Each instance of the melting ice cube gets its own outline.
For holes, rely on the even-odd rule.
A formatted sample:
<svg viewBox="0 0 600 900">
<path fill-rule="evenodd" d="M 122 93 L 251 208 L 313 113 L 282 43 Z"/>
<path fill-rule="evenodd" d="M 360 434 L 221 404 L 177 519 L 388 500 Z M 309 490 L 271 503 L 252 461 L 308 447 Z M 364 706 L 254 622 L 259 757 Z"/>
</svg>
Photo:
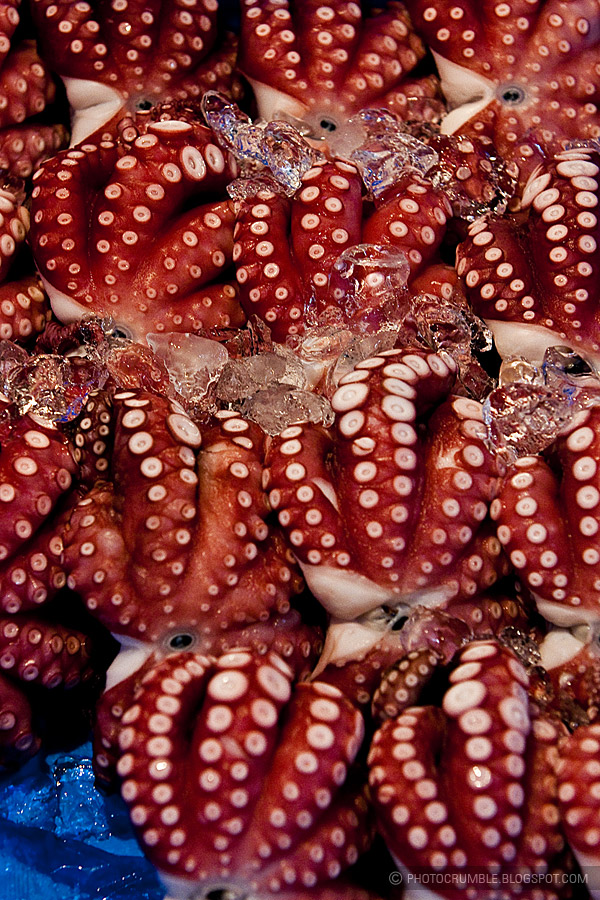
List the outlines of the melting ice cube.
<svg viewBox="0 0 600 900">
<path fill-rule="evenodd" d="M 340 311 L 343 323 L 363 324 L 363 330 L 370 330 L 369 311 L 379 310 L 380 314 L 373 316 L 373 324 L 400 317 L 408 310 L 408 293 L 406 285 L 410 274 L 410 267 L 405 252 L 391 246 L 374 244 L 357 244 L 344 251 L 335 261 L 330 275 L 329 292 L 334 308 Z"/>
<path fill-rule="evenodd" d="M 281 383 L 275 383 L 245 399 L 239 407 L 241 414 L 260 425 L 268 434 L 276 435 L 291 425 L 309 422 L 330 425 L 335 421 L 333 411 L 326 397 Z"/>
<path fill-rule="evenodd" d="M 82 357 L 66 358 L 57 354 L 41 354 L 26 358 L 21 365 L 15 366 L 10 370 L 5 380 L 4 389 L 7 397 L 16 404 L 21 414 L 32 413 L 52 422 L 63 422 L 70 421 L 78 415 L 91 391 L 103 387 L 107 377 L 104 366 L 90 358 Z"/>
<path fill-rule="evenodd" d="M 397 182 L 399 176 L 408 170 L 415 170 L 424 176 L 440 160 L 436 151 L 423 141 L 409 133 L 402 121 L 385 109 L 365 109 L 349 120 L 349 125 L 355 129 L 360 128 L 364 136 L 361 145 L 351 152 L 350 159 L 357 165 L 367 189 L 373 197 L 377 198 Z"/>
<path fill-rule="evenodd" d="M 307 385 L 301 362 L 292 351 L 280 346 L 275 346 L 273 351 L 269 351 L 239 360 L 229 360 L 223 370 L 216 389 L 216 396 L 224 402 L 231 403 L 250 397 L 258 391 L 264 390 L 278 383 L 303 388 Z"/>
<path fill-rule="evenodd" d="M 488 429 L 488 445 L 510 464 L 519 457 L 538 453 L 550 445 L 578 412 L 591 406 L 600 405 L 600 380 L 588 362 L 567 347 L 549 347 L 540 369 L 519 358 L 502 365 L 500 386 L 489 395 L 484 404 L 484 416 Z"/>
<path fill-rule="evenodd" d="M 149 346 L 164 363 L 168 371 L 170 380 L 184 406 L 192 417 L 197 417 L 208 411 L 210 404 L 210 393 L 228 359 L 228 352 L 221 343 L 192 334 L 175 332 L 173 333 L 151 333 L 146 336 Z"/>
<path fill-rule="evenodd" d="M 290 123 L 283 121 L 253 122 L 249 116 L 241 111 L 237 105 L 218 92 L 209 90 L 203 97 L 202 106 L 205 118 L 221 145 L 241 161 L 251 161 L 267 168 L 288 195 L 294 194 L 300 187 L 303 174 L 313 166 L 317 156 L 316 152 Z"/>
</svg>

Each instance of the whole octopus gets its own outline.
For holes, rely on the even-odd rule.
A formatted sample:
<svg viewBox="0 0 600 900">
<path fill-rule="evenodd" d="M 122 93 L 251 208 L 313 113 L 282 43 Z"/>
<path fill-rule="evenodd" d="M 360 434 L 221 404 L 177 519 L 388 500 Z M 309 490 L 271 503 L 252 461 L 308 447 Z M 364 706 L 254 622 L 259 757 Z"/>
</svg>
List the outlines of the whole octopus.
<svg viewBox="0 0 600 900">
<path fill-rule="evenodd" d="M 600 3 L 596 0 L 454 3 L 391 0 L 381 9 L 346 1 L 254 0 L 219 8 L 217 0 L 30 1 L 23 17 L 14 1 L 0 8 L 0 169 L 0 428 L 0 766 L 10 770 L 57 741 L 54 694 L 67 698 L 93 739 L 93 765 L 100 790 L 119 792 L 138 841 L 170 897 L 185 900 L 334 899 L 558 900 L 599 895 L 600 825 L 600 518 L 598 220 L 600 153 Z M 284 429 L 219 384 L 280 356 L 270 386 L 287 403 Z M 70 372 L 63 405 L 48 401 L 43 372 Z M 509 439 L 498 439 L 500 402 L 514 419 Z M 206 91 L 217 97 L 222 119 L 207 114 Z M 297 409 L 308 395 L 319 399 L 317 415 Z"/>
</svg>

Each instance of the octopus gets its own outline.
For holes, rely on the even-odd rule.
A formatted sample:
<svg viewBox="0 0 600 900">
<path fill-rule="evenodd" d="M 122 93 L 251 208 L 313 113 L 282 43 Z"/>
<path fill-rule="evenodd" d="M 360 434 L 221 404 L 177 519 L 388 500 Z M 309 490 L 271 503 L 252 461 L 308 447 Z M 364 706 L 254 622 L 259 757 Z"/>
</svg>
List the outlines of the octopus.
<svg viewBox="0 0 600 900">
<path fill-rule="evenodd" d="M 599 297 L 595 282 L 598 265 L 598 177 L 600 158 L 597 148 L 587 145 L 559 152 L 547 158 L 532 172 L 520 198 L 520 213 L 501 217 L 488 214 L 471 224 L 467 238 L 457 247 L 457 271 L 464 284 L 466 294 L 474 310 L 486 320 L 493 331 L 499 353 L 504 357 L 522 355 L 536 363 L 541 362 L 546 348 L 555 345 L 569 346 L 595 363 L 599 360 L 600 337 L 598 310 Z"/>
<path fill-rule="evenodd" d="M 237 45 L 236 37 L 228 33 L 220 43 L 217 22 L 218 0 L 205 0 L 139 3 L 126 0 L 116 3 L 103 0 L 93 6 L 70 0 L 54 3 L 49 0 L 35 0 L 31 4 L 33 20 L 37 29 L 42 56 L 64 84 L 71 109 L 72 127 L 72 144 L 114 136 L 116 127 L 122 118 L 167 100 L 199 99 L 206 90 L 213 89 L 239 96 L 241 87 L 233 72 Z"/>
<path fill-rule="evenodd" d="M 51 315 L 49 300 L 38 275 L 27 271 L 26 247 L 31 222 L 23 183 L 8 180 L 0 189 L 0 339 L 24 344 L 43 331 Z"/>
<path fill-rule="evenodd" d="M 244 321 L 234 285 L 226 279 L 233 246 L 233 216 L 226 199 L 216 199 L 234 173 L 206 127 L 177 119 L 147 122 L 147 130 L 129 144 L 119 140 L 90 143 L 59 153 L 37 171 L 32 196 L 31 247 L 57 318 L 66 324 L 87 315 L 111 316 L 121 333 L 143 343 L 147 333 L 166 331 L 198 331 L 212 327 L 239 327 Z"/>
<path fill-rule="evenodd" d="M 494 640 L 473 641 L 459 653 L 457 665 L 452 668 L 439 705 L 406 705 L 384 722 L 374 736 L 369 754 L 370 782 L 379 828 L 400 868 L 421 872 L 440 871 L 459 873 L 466 866 L 481 872 L 569 871 L 569 862 L 559 822 L 559 785 L 557 775 L 560 742 L 566 737 L 566 730 L 559 721 L 539 713 L 528 695 L 529 678 L 513 652 Z M 477 900 L 517 897 L 521 888 L 514 885 L 500 888 L 489 885 L 477 889 Z M 454 899 L 463 895 L 458 881 L 450 879 L 434 895 Z M 557 897 L 552 884 L 535 886 L 541 898 Z"/>
<path fill-rule="evenodd" d="M 61 604 L 55 599 L 67 581 L 61 559 L 65 518 L 73 504 L 73 492 L 78 472 L 72 445 L 57 428 L 31 415 L 20 415 L 6 399 L 1 398 L 2 432 L 0 436 L 0 504 L 2 508 L 0 537 L 0 767 L 14 767 L 38 752 L 45 729 L 42 724 L 44 705 L 50 703 L 49 695 L 95 681 L 101 673 L 93 640 L 80 630 L 61 621 Z M 45 608 L 54 600 L 51 614 Z M 96 700 L 87 695 L 88 704 Z"/>
<path fill-rule="evenodd" d="M 599 413 L 596 408 L 581 412 L 555 442 L 549 454 L 521 457 L 509 470 L 491 507 L 491 515 L 496 524 L 497 535 L 519 576 L 531 591 L 542 614 L 548 621 L 564 626 L 597 623 L 600 618 L 600 579 L 596 573 L 600 558 L 598 543 L 598 451 Z"/>
<path fill-rule="evenodd" d="M 184 898 L 225 893 L 237 896 L 279 897 L 288 900 L 309 896 L 324 900 L 375 900 L 374 895 L 353 885 L 344 875 L 372 841 L 372 824 L 357 758 L 364 736 L 363 718 L 338 689 L 319 681 L 295 683 L 293 670 L 274 649 L 263 656 L 241 647 L 211 659 L 194 652 L 171 653 L 148 670 L 122 715 L 117 766 L 122 794 L 145 853 L 154 864 L 170 896 Z"/>
<path fill-rule="evenodd" d="M 331 402 L 337 419 L 331 432 L 318 425 L 293 425 L 275 438 L 268 456 L 270 500 L 312 592 L 334 617 L 351 620 L 383 605 L 409 609 L 413 604 L 439 605 L 453 599 L 472 597 L 492 584 L 506 569 L 488 512 L 498 484 L 501 463 L 487 451 L 480 403 L 466 398 L 450 396 L 456 377 L 456 363 L 432 353 L 411 348 L 388 350 L 360 362 L 342 378 Z"/>
<path fill-rule="evenodd" d="M 432 51 L 450 111 L 442 121 L 442 132 L 490 137 L 502 155 L 529 171 L 536 144 L 557 152 L 570 141 L 594 139 L 600 136 L 600 120 L 598 109 L 600 46 L 597 25 L 600 8 L 598 0 L 546 0 L 530 3 L 461 0 L 448 4 L 433 3 L 428 0 L 406 0 L 416 30 Z"/>
<path fill-rule="evenodd" d="M 415 32 L 403 3 L 394 2 L 368 16 L 362 14 L 360 4 L 338 0 L 325 5 L 315 2 L 290 3 L 273 0 L 253 0 L 243 6 L 238 66 L 252 87 L 260 116 L 266 120 L 285 119 L 297 125 L 311 140 L 334 143 L 338 135 L 345 142 L 346 121 L 363 108 L 385 107 L 404 120 L 432 121 L 438 118 L 442 109 L 437 80 L 433 75 L 417 76 L 412 73 L 425 55 L 425 47 Z"/>
<path fill-rule="evenodd" d="M 0 25 L 0 171 L 5 175 L 18 178 L 28 178 L 41 162 L 67 143 L 67 130 L 62 123 L 51 124 L 39 120 L 42 113 L 51 111 L 56 95 L 56 86 L 51 75 L 39 55 L 36 40 L 29 38 L 21 39 L 19 6 L 21 0 L 9 0 L 3 4 Z"/>
<path fill-rule="evenodd" d="M 374 207 L 363 211 L 362 181 L 355 166 L 338 160 L 315 166 L 304 175 L 302 186 L 290 201 L 267 182 L 257 185 L 257 191 L 236 202 L 235 244 L 233 252 L 241 303 L 248 316 L 257 315 L 269 325 L 274 339 L 280 341 L 303 332 L 314 324 L 333 322 L 359 330 L 377 326 L 382 318 L 380 308 L 395 300 L 405 305 L 407 297 L 431 287 L 437 279 L 431 268 L 440 263 L 439 252 L 453 211 L 446 193 L 410 170 L 376 200 Z"/>
</svg>

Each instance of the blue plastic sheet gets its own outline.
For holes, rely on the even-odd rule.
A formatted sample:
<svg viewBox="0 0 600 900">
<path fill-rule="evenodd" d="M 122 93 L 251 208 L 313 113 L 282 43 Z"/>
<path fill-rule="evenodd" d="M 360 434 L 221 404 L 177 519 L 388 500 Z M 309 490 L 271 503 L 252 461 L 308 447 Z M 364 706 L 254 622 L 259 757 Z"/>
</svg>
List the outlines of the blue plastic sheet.
<svg viewBox="0 0 600 900">
<path fill-rule="evenodd" d="M 106 796 L 95 788 L 91 761 L 92 749 L 90 744 L 85 744 L 73 751 L 37 757 L 20 771 L 0 778 L 0 900 L 128 900 L 162 900 L 164 893 L 152 867 L 143 857 L 134 837 L 125 807 L 118 795 Z"/>
</svg>

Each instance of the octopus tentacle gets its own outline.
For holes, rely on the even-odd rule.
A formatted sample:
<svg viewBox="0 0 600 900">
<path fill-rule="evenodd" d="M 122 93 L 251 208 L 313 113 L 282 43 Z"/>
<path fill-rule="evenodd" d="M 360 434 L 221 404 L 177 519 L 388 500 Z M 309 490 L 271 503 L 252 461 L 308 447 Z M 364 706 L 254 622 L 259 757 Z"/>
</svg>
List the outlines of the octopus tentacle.
<svg viewBox="0 0 600 900">
<path fill-rule="evenodd" d="M 555 457 L 562 471 L 561 481 L 543 457 L 522 457 L 507 475 L 490 512 L 497 523 L 497 534 L 512 562 L 534 595 L 540 612 L 553 623 L 564 625 L 597 621 L 600 608 L 600 581 L 595 575 L 600 556 L 597 534 L 598 528 L 597 509 L 600 498 L 597 487 L 597 472 L 600 449 L 597 436 L 598 412 L 589 409 L 573 422 L 569 431 L 557 441 Z"/>
<path fill-rule="evenodd" d="M 34 41 L 24 41 L 10 52 L 3 62 L 0 72 L 0 84 L 3 96 L 6 100 L 0 111 L 0 128 L 18 124 L 29 118 L 42 112 L 48 103 L 54 99 L 55 86 L 38 55 Z"/>
<path fill-rule="evenodd" d="M 365 803 L 344 798 L 344 784 L 362 740 L 362 720 L 348 701 L 328 685 L 300 685 L 292 698 L 291 670 L 273 653 L 258 659 L 244 649 L 222 656 L 215 664 L 196 654 L 177 654 L 166 659 L 144 678 L 133 706 L 123 714 L 118 769 L 123 780 L 121 790 L 146 853 L 152 858 L 168 888 L 180 892 L 193 889 L 245 888 L 293 892 L 326 884 L 352 863 L 368 839 Z M 187 802 L 189 782 L 195 785 L 195 804 Z M 283 725 L 277 726 L 282 710 L 288 710 Z M 192 734 L 189 727 L 190 717 L 196 720 Z M 146 755 L 149 740 L 153 757 Z"/>
<path fill-rule="evenodd" d="M 341 162 L 315 166 L 303 176 L 302 185 L 291 202 L 265 185 L 259 187 L 256 195 L 237 201 L 234 256 L 241 293 L 241 301 L 247 314 L 257 314 L 268 323 L 275 340 L 284 340 L 287 335 L 301 332 L 305 326 L 308 312 L 315 319 L 331 301 L 329 294 L 329 278 L 334 263 L 342 252 L 360 241 L 361 201 L 362 186 L 356 168 Z M 290 233 L 287 243 L 288 220 Z"/>
<path fill-rule="evenodd" d="M 290 598 L 300 588 L 300 580 L 288 561 L 283 541 L 266 524 L 268 509 L 261 484 L 263 436 L 258 428 L 227 412 L 202 434 L 177 403 L 142 391 L 121 391 L 112 396 L 117 415 L 112 462 L 112 481 L 99 481 L 78 505 L 65 538 L 65 561 L 71 586 L 83 594 L 87 604 L 113 632 L 153 642 L 188 630 L 196 641 L 211 641 L 219 631 L 269 618 L 271 611 L 286 614 Z"/>
<path fill-rule="evenodd" d="M 0 676 L 0 766 L 10 768 L 23 762 L 35 755 L 41 746 L 41 740 L 35 733 L 32 721 L 32 714 L 31 707 L 24 692 L 1 673 Z"/>
<path fill-rule="evenodd" d="M 593 277 L 596 272 L 600 234 L 597 215 L 600 156 L 591 146 L 561 152 L 543 162 L 532 174 L 522 192 L 519 204 L 528 216 L 498 218 L 486 216 L 471 225 L 467 239 L 457 248 L 457 271 L 464 281 L 467 296 L 475 311 L 487 320 L 494 332 L 499 352 L 503 356 L 521 354 L 540 362 L 547 346 L 566 344 L 597 359 L 600 345 L 597 317 L 597 297 Z M 520 330 L 511 326 L 520 323 Z"/>
<path fill-rule="evenodd" d="M 541 4 L 480 2 L 464 0 L 451 6 L 433 5 L 427 0 L 408 0 L 407 5 L 417 29 L 433 51 L 442 82 L 442 87 L 452 109 L 442 122 L 442 131 L 476 135 L 485 134 L 492 138 L 504 157 L 526 162 L 527 137 L 532 134 L 558 149 L 570 139 L 594 138 L 598 136 L 598 85 L 595 67 L 599 58 L 598 34 L 593 26 L 598 14 L 598 0 L 581 0 L 568 4 L 553 0 Z"/>
<path fill-rule="evenodd" d="M 395 719 L 407 709 L 417 704 L 424 687 L 430 680 L 433 673 L 442 661 L 441 656 L 431 649 L 413 650 L 395 663 L 385 671 L 378 687 L 374 694 L 372 703 L 374 715 L 382 722 L 388 719 Z"/>
<path fill-rule="evenodd" d="M 29 178 L 39 165 L 58 151 L 66 146 L 68 142 L 68 133 L 64 125 L 60 123 L 53 125 L 31 124 L 25 123 L 3 128 L 0 134 L 0 170 L 14 175 L 19 178 Z"/>
<path fill-rule="evenodd" d="M 266 658 L 271 651 L 281 657 L 294 674 L 295 679 L 300 681 L 308 677 L 321 650 L 322 641 L 319 629 L 304 624 L 297 609 L 293 609 L 286 615 L 272 617 L 268 620 L 229 629 L 221 634 L 216 635 L 211 647 L 214 654 L 218 656 L 228 653 L 243 646 L 258 657 Z M 116 766 L 119 756 L 118 744 L 123 714 L 134 701 L 135 694 L 146 675 L 161 659 L 163 653 L 155 648 L 151 654 L 147 655 L 138 669 L 120 680 L 118 656 L 114 668 L 110 668 L 107 675 L 107 688 L 97 705 L 94 738 L 94 763 L 97 776 L 106 787 L 114 787 L 117 781 Z"/>
<path fill-rule="evenodd" d="M 87 313 L 112 316 L 125 332 L 143 340 L 148 331 L 199 329 L 206 320 L 207 327 L 242 324 L 243 318 L 232 286 L 225 281 L 217 287 L 210 280 L 221 281 L 233 248 L 233 219 L 226 202 L 207 202 L 212 192 L 220 193 L 234 173 L 206 127 L 179 120 L 148 122 L 146 132 L 134 140 L 127 153 L 122 145 L 109 142 L 90 144 L 57 155 L 38 171 L 33 195 L 32 247 L 57 317 L 69 323 Z"/>
<path fill-rule="evenodd" d="M 35 275 L 28 275 L 16 281 L 11 281 L 0 285 L 0 339 L 18 342 L 26 342 L 31 337 L 41 333 L 52 315 L 48 298 L 44 291 L 39 277 Z"/>
<path fill-rule="evenodd" d="M 413 31 L 405 7 L 394 1 L 385 9 L 363 17 L 359 4 L 334 2 L 324 6 L 315 0 L 304 3 L 277 3 L 272 0 L 260 0 L 245 6 L 243 10 L 239 66 L 254 88 L 261 117 L 270 119 L 287 116 L 305 123 L 310 130 L 310 136 L 325 141 L 359 110 L 371 106 L 385 106 L 404 118 L 415 115 L 415 105 L 425 119 L 435 117 L 440 108 L 435 80 L 430 76 L 420 79 L 411 77 L 412 71 L 425 53 L 425 48 Z"/>
<path fill-rule="evenodd" d="M 420 350 L 391 350 L 357 364 L 354 370 L 342 378 L 331 402 L 337 418 L 333 454 L 326 463 L 331 438 L 315 426 L 293 426 L 274 441 L 269 455 L 271 499 L 313 593 L 335 615 L 350 619 L 384 603 L 413 604 L 426 595 L 429 603 L 439 604 L 455 596 L 469 596 L 494 582 L 499 570 L 500 545 L 483 523 L 495 491 L 496 464 L 485 447 L 481 408 L 477 403 L 457 397 L 429 415 L 429 435 L 421 427 L 432 407 L 450 392 L 455 376 L 454 364 Z"/>
<path fill-rule="evenodd" d="M 17 251 L 25 241 L 30 227 L 30 216 L 29 211 L 23 203 L 20 192 L 9 188 L 0 187 L 0 281 L 5 281 L 7 273 L 12 265 Z"/>
<path fill-rule="evenodd" d="M 5 674 L 26 683 L 36 684 L 52 689 L 62 686 L 71 688 L 90 677 L 93 672 L 90 662 L 89 640 L 80 632 L 30 616 L 22 617 L 0 618 L 0 664 Z"/>
<path fill-rule="evenodd" d="M 376 210 L 365 222 L 363 228 L 363 240 L 368 243 L 379 244 L 392 244 L 406 253 L 412 277 L 421 272 L 426 265 L 434 260 L 446 232 L 446 223 L 453 213 L 450 204 L 443 192 L 433 188 L 431 184 L 413 171 L 401 175 L 376 203 Z"/>
<path fill-rule="evenodd" d="M 553 774 L 559 730 L 550 720 L 532 719 L 526 688 L 529 684 L 524 670 L 510 651 L 492 642 L 483 641 L 470 644 L 461 654 L 459 666 L 450 674 L 450 687 L 445 693 L 442 709 L 430 706 L 408 708 L 399 718 L 386 720 L 375 736 L 369 756 L 371 784 L 381 829 L 395 858 L 410 868 L 446 867 L 459 870 L 468 865 L 501 872 L 503 868 L 523 865 L 534 869 L 556 858 L 564 846 L 556 813 L 556 782 Z M 442 890 L 445 897 L 458 896 L 456 887 Z"/>
<path fill-rule="evenodd" d="M 230 35 L 212 56 L 217 38 L 217 2 L 205 0 L 191 7 L 184 2 L 164 3 L 154 0 L 150 3 L 129 2 L 126 7 L 117 7 L 105 2 L 83 8 L 76 2 L 51 3 L 46 0 L 37 0 L 31 5 L 34 22 L 38 28 L 43 55 L 63 79 L 73 111 L 73 139 L 75 144 L 90 136 L 99 139 L 106 133 L 114 133 L 117 124 L 128 112 L 169 99 L 196 98 L 210 88 L 238 94 L 241 86 L 233 74 L 236 46 Z"/>
<path fill-rule="evenodd" d="M 562 740 L 559 749 L 559 757 L 555 765 L 558 782 L 558 797 L 561 819 L 567 840 L 585 874 L 589 866 L 592 874 L 598 863 L 600 852 L 600 835 L 597 828 L 598 816 L 598 755 L 600 732 L 600 724 L 581 725 L 572 734 Z M 597 879 L 591 874 L 591 882 L 594 886 L 593 894 L 597 892 Z"/>
</svg>

